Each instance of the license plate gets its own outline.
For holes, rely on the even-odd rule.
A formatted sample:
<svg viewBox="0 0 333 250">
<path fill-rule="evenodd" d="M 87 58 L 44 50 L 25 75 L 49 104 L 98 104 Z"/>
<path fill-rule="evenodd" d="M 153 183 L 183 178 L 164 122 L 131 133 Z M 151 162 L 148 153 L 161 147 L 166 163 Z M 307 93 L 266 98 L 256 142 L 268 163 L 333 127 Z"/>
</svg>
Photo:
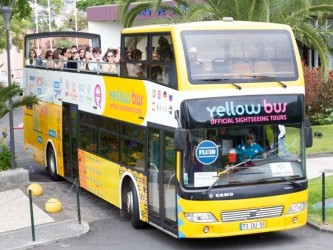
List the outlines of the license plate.
<svg viewBox="0 0 333 250">
<path fill-rule="evenodd" d="M 241 223 L 240 226 L 240 230 L 246 230 L 257 229 L 264 228 L 266 227 L 266 223 L 263 221 L 259 221 L 257 222 Z"/>
</svg>

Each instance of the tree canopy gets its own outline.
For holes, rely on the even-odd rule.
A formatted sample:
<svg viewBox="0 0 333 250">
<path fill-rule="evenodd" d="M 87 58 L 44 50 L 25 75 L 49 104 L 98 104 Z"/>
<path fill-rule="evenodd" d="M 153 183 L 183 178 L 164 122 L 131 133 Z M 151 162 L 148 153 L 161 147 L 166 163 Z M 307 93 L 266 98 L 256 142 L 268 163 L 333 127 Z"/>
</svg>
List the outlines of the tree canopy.
<svg viewBox="0 0 333 250">
<path fill-rule="evenodd" d="M 287 24 L 291 27 L 297 40 L 301 44 L 313 49 L 317 50 L 321 61 L 322 75 L 325 79 L 329 65 L 329 54 L 328 37 L 333 35 L 333 28 L 327 28 L 326 23 L 322 20 L 326 20 L 327 16 L 333 14 L 333 5 L 331 0 L 296 0 L 292 1 L 288 0 L 212 0 L 193 1 L 189 0 L 174 0 L 174 4 L 171 5 L 160 0 L 152 0 L 147 3 L 142 3 L 133 8 L 128 9 L 129 4 L 133 1 L 127 0 L 121 0 L 122 9 L 121 12 L 122 22 L 125 28 L 132 26 L 136 16 L 145 8 L 152 7 L 156 9 L 161 8 L 172 14 L 170 19 L 153 20 L 154 23 L 159 22 L 169 22 L 167 23 L 221 20 L 225 17 L 232 17 L 236 20 L 267 22 Z"/>
<path fill-rule="evenodd" d="M 12 15 L 11 16 L 10 25 L 12 44 L 19 48 L 22 48 L 22 39 L 24 35 L 27 28 L 29 27 L 30 23 L 32 10 L 29 4 L 28 0 L 15 0 L 14 2 Z M 6 48 L 6 37 L 5 32 L 6 32 L 3 18 L 0 18 L 0 50 Z M 0 0 L 0 4 L 1 3 L 5 5 L 8 4 L 8 0 Z"/>
</svg>

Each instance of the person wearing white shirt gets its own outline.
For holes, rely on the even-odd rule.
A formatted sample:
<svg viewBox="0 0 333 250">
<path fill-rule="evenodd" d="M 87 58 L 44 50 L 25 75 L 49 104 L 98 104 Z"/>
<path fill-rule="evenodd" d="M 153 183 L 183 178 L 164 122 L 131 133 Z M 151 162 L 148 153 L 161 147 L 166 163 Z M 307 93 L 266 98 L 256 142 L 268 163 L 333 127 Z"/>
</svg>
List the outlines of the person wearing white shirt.
<svg viewBox="0 0 333 250">
<path fill-rule="evenodd" d="M 127 71 L 128 72 L 128 76 L 135 77 L 144 77 L 144 72 L 141 65 L 137 63 L 126 63 Z M 131 60 L 136 61 L 136 62 L 141 60 L 142 58 L 142 52 L 138 49 L 133 49 L 131 52 Z"/>
<path fill-rule="evenodd" d="M 279 134 L 278 135 L 278 144 L 279 152 L 281 152 L 283 156 L 288 156 L 289 154 L 286 149 L 285 144 L 285 136 L 286 132 L 285 127 L 284 125 L 278 125 Z"/>
</svg>

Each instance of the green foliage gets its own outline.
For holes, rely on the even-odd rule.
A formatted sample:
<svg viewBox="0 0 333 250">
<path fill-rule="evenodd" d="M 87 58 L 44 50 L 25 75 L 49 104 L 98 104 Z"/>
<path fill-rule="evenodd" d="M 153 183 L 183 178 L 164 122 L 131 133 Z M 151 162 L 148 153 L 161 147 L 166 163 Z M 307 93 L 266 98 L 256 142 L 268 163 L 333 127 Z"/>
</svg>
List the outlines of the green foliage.
<svg viewBox="0 0 333 250">
<path fill-rule="evenodd" d="M 308 220 L 317 224 L 322 224 L 322 209 L 320 208 L 315 208 L 313 205 L 319 202 L 321 205 L 322 197 L 322 178 L 318 178 L 313 180 L 309 180 L 309 187 L 308 208 Z M 333 180 L 333 176 L 329 176 L 325 178 L 326 185 L 325 188 L 325 199 L 333 198 L 333 190 L 332 185 L 328 185 L 330 182 L 331 184 Z M 325 210 L 325 221 L 328 225 L 333 223 L 333 208 L 326 207 Z"/>
<path fill-rule="evenodd" d="M 11 155 L 10 151 L 6 145 L 0 145 L 0 172 L 3 171 L 10 169 L 11 165 Z"/>
<path fill-rule="evenodd" d="M 32 10 L 29 4 L 28 0 L 15 0 L 14 2 L 13 11 L 11 16 L 10 25 L 12 44 L 21 49 L 22 47 L 23 36 L 25 35 L 26 31 L 30 25 L 30 19 L 32 11 Z M 0 18 L 0 50 L 6 48 L 6 32 L 3 18 Z M 0 1 L 0 2 L 4 3 L 9 1 Z"/>
<path fill-rule="evenodd" d="M 116 0 L 80 0 L 82 1 L 77 1 L 77 7 L 79 10 L 86 11 L 86 8 L 92 6 L 110 5 L 119 2 Z"/>
<path fill-rule="evenodd" d="M 313 125 L 328 124 L 333 113 L 333 75 L 331 72 L 323 81 L 322 76 L 321 68 L 311 68 L 306 65 L 303 65 L 303 69 L 305 81 L 305 89 L 306 93 L 305 98 L 305 111 L 306 115 L 310 120 Z"/>
<path fill-rule="evenodd" d="M 38 104 L 39 100 L 39 98 L 35 95 L 27 95 L 22 97 L 18 96 L 23 92 L 23 89 L 19 86 L 15 84 L 13 84 L 9 86 L 5 86 L 1 84 L 0 85 L 0 118 L 1 118 L 9 112 L 11 108 L 9 105 L 8 101 L 10 96 L 13 97 L 12 100 L 12 108 L 14 109 L 22 106 L 29 105 L 34 105 Z"/>
</svg>

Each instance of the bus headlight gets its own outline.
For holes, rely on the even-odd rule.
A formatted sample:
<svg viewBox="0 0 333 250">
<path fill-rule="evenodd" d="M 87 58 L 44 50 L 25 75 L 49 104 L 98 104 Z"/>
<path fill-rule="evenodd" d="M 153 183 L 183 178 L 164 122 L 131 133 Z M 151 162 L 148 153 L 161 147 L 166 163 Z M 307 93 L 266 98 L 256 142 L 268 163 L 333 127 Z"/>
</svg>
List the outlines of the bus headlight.
<svg viewBox="0 0 333 250">
<path fill-rule="evenodd" d="M 287 214 L 290 214 L 300 212 L 304 210 L 305 210 L 306 206 L 307 206 L 307 202 L 298 202 L 300 203 L 295 203 L 290 206 L 288 210 Z"/>
<path fill-rule="evenodd" d="M 193 222 L 202 223 L 206 223 L 217 222 L 216 218 L 210 213 L 206 212 L 201 212 L 199 213 L 184 213 L 185 218 L 189 221 Z"/>
</svg>

